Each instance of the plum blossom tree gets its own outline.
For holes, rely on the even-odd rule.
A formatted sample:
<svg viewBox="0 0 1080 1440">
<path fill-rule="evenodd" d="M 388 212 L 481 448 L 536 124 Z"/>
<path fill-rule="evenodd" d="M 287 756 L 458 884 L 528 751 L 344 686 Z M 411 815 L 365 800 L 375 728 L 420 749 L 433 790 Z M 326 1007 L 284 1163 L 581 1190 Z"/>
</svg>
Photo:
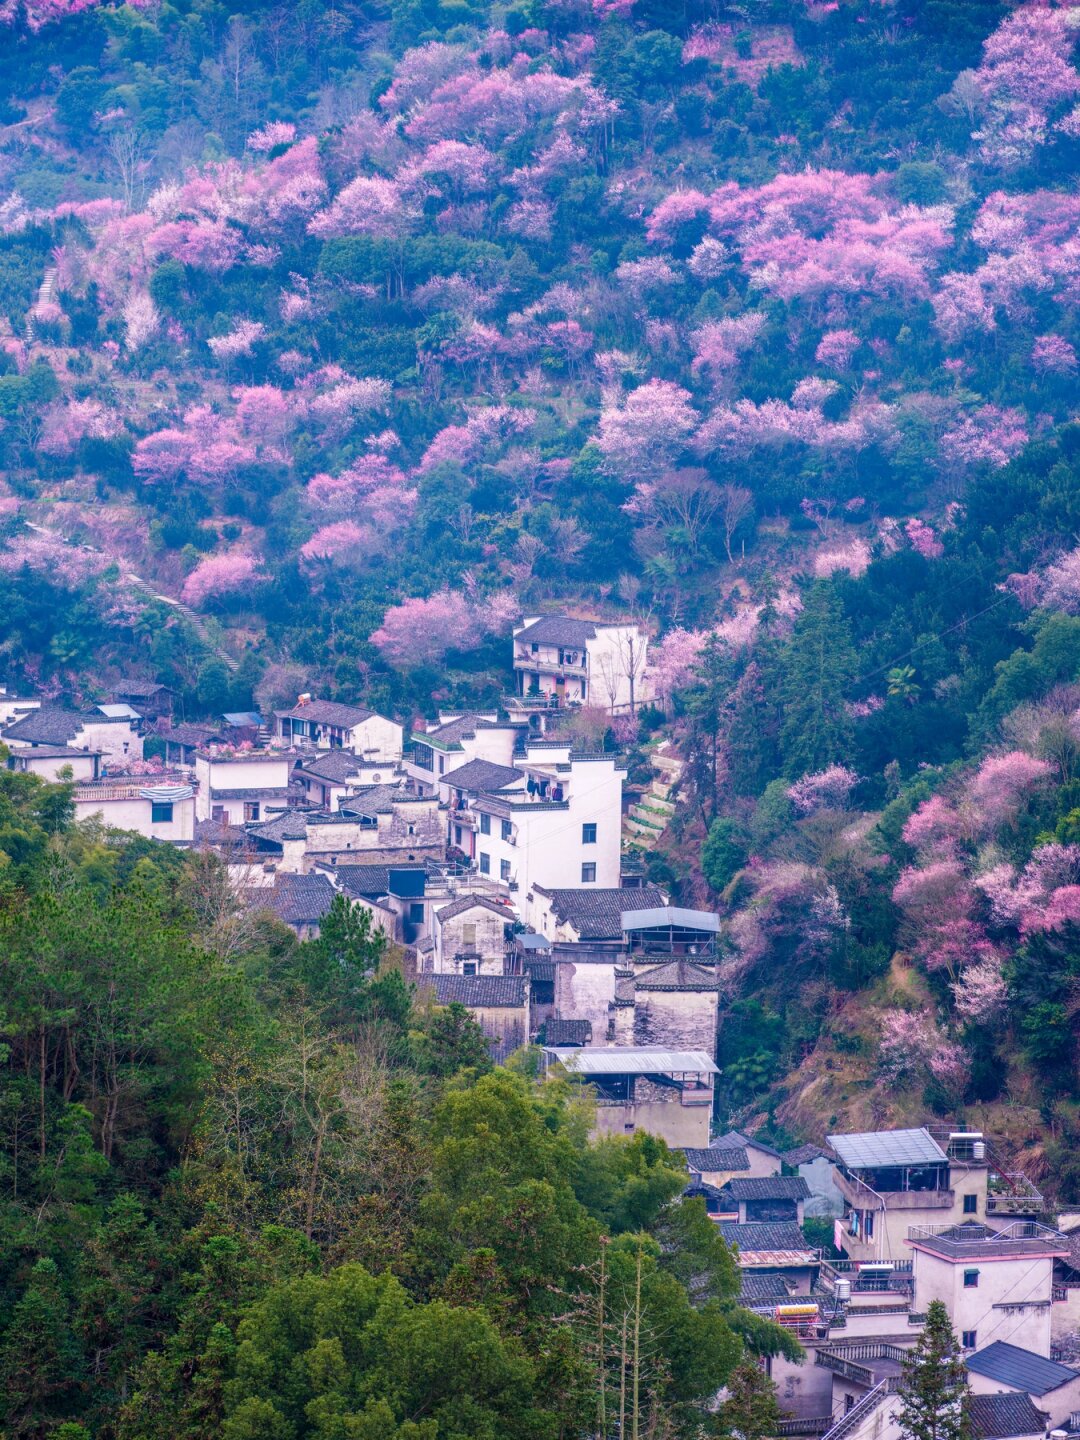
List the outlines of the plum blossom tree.
<svg viewBox="0 0 1080 1440">
<path fill-rule="evenodd" d="M 1071 376 L 1076 373 L 1078 361 L 1074 347 L 1060 335 L 1045 335 L 1037 338 L 1034 343 L 1031 356 L 1032 364 L 1037 373 L 1045 375 L 1056 375 Z"/>
<path fill-rule="evenodd" d="M 212 353 L 217 360 L 227 363 L 235 359 L 252 355 L 255 345 L 261 341 L 266 333 L 263 323 L 241 318 L 227 334 L 208 339 L 207 344 Z"/>
<path fill-rule="evenodd" d="M 968 793 L 978 818 L 986 829 L 995 830 L 1012 823 L 1036 787 L 1046 783 L 1052 775 L 1052 767 L 1048 762 L 1019 751 L 1012 751 L 1004 754 L 986 757 L 969 783 Z"/>
<path fill-rule="evenodd" d="M 815 350 L 815 359 L 817 363 L 839 370 L 847 370 L 856 351 L 862 343 L 859 336 L 852 330 L 843 328 L 826 331 Z"/>
<path fill-rule="evenodd" d="M 787 789 L 786 794 L 800 814 L 809 815 L 823 809 L 843 810 L 847 806 L 852 790 L 858 782 L 858 776 L 845 766 L 833 765 L 817 773 L 805 775 Z"/>
<path fill-rule="evenodd" d="M 149 294 L 143 291 L 138 291 L 130 294 L 123 307 L 123 317 L 125 328 L 125 346 L 132 355 L 143 348 L 159 329 L 160 319 L 157 309 Z"/>
<path fill-rule="evenodd" d="M 621 404 L 606 405 L 601 415 L 596 443 L 610 471 L 629 481 L 649 481 L 673 466 L 698 424 L 698 417 L 692 406 L 689 392 L 673 383 L 654 379 L 632 391 Z"/>
<path fill-rule="evenodd" d="M 438 662 L 449 650 L 467 648 L 475 642 L 476 630 L 471 605 L 462 593 L 444 589 L 427 598 L 409 598 L 386 611 L 381 626 L 371 634 L 371 642 L 391 665 L 407 669 Z"/>
<path fill-rule="evenodd" d="M 904 529 L 912 548 L 925 559 L 936 559 L 941 557 L 944 552 L 944 547 L 936 535 L 932 526 L 918 518 L 911 518 L 905 524 Z"/>
<path fill-rule="evenodd" d="M 968 967 L 952 986 L 957 1013 L 964 1019 L 976 1023 L 986 1024 L 996 1019 L 1004 1009 L 1008 998 L 1008 987 L 1003 974 L 1001 960 L 997 957 L 989 957 Z"/>
<path fill-rule="evenodd" d="M 195 607 L 203 607 L 209 602 L 227 595 L 245 591 L 266 577 L 260 575 L 260 560 L 250 552 L 239 550 L 205 557 L 186 578 L 181 593 L 184 602 Z"/>
<path fill-rule="evenodd" d="M 374 537 L 372 529 L 353 520 L 341 520 L 319 528 L 299 550 L 303 561 L 332 560 L 343 562 L 356 562 L 371 550 Z"/>
<path fill-rule="evenodd" d="M 1073 11 L 1025 3 L 1012 12 L 984 42 L 982 61 L 975 76 L 980 96 L 981 127 L 973 132 L 986 162 L 1007 169 L 1026 162 L 1047 137 L 1050 116 L 1054 109 L 1073 99 L 1080 88 L 1080 77 L 1069 59 L 1076 39 L 1077 22 Z"/>
<path fill-rule="evenodd" d="M 666 710 L 670 710 L 675 693 L 688 686 L 694 678 L 695 667 L 708 637 L 707 631 L 691 631 L 681 627 L 675 627 L 667 632 L 658 643 L 651 647 L 649 654 L 649 673 L 657 697 Z"/>
<path fill-rule="evenodd" d="M 1001 468 L 1022 451 L 1028 442 L 1028 431 L 1024 413 L 1015 408 L 1003 409 L 993 405 L 984 405 L 941 436 L 941 450 L 944 458 L 959 470 L 965 471 L 984 466 L 993 469 Z"/>
</svg>

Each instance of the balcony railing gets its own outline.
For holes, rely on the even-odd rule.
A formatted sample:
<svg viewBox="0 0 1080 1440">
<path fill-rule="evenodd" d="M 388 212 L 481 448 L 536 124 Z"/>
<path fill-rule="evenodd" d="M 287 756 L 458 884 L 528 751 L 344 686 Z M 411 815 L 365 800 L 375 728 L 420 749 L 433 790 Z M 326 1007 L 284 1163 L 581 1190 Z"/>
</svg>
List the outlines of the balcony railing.
<svg viewBox="0 0 1080 1440">
<path fill-rule="evenodd" d="M 513 667 L 517 670 L 535 671 L 542 674 L 562 674 L 578 677 L 587 675 L 588 667 L 585 659 L 578 661 L 561 660 L 556 657 L 545 657 L 524 652 L 515 652 L 513 659 Z"/>
</svg>

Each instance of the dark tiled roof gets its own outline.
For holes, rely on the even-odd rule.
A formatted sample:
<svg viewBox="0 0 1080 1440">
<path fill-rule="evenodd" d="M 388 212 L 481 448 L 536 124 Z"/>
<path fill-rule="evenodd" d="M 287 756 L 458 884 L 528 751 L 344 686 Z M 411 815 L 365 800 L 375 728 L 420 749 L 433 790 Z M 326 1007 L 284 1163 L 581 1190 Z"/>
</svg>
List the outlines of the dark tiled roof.
<svg viewBox="0 0 1080 1440">
<path fill-rule="evenodd" d="M 984 1396 L 969 1396 L 969 1411 L 973 1440 L 1014 1440 L 1014 1437 L 1041 1436 L 1045 1435 L 1045 1416 L 1033 1403 L 1029 1394 L 1004 1393 Z"/>
<path fill-rule="evenodd" d="M 276 800 L 285 804 L 290 799 L 304 800 L 306 798 L 302 790 L 295 789 L 291 786 L 267 786 L 265 787 L 211 787 L 210 792 L 211 799 L 226 800 Z"/>
<path fill-rule="evenodd" d="M 628 889 L 545 889 L 537 885 L 537 891 L 549 899 L 553 913 L 560 922 L 570 924 L 582 940 L 622 939 L 622 915 L 627 909 L 663 904 L 661 892 L 653 885 Z"/>
<path fill-rule="evenodd" d="M 17 750 L 13 752 L 14 757 L 26 760 L 32 759 L 37 760 L 67 758 L 85 758 L 103 754 L 104 752 L 81 749 L 67 745 L 38 744 L 29 749 Z"/>
<path fill-rule="evenodd" d="M 359 897 L 370 898 L 387 894 L 389 888 L 388 865 L 353 865 L 338 865 L 335 870 L 335 874 L 341 887 L 346 893 Z"/>
<path fill-rule="evenodd" d="M 765 1274 L 742 1270 L 741 1275 L 741 1289 L 739 1298 L 744 1305 L 749 1305 L 781 1302 L 789 1297 L 791 1292 L 783 1274 Z"/>
<path fill-rule="evenodd" d="M 156 696 L 159 692 L 172 693 L 167 686 L 155 681 L 130 678 L 119 681 L 109 688 L 108 693 L 117 696 L 125 698 L 149 698 Z"/>
<path fill-rule="evenodd" d="M 320 700 L 313 700 L 288 710 L 276 712 L 279 718 L 308 720 L 341 728 L 350 728 L 371 717 L 375 712 L 363 707 Z"/>
<path fill-rule="evenodd" d="M 738 1131 L 732 1131 L 711 1141 L 709 1146 L 722 1148 L 732 1145 L 750 1146 L 778 1159 L 780 1158 L 780 1152 L 761 1140 Z"/>
<path fill-rule="evenodd" d="M 747 1170 L 749 1166 L 749 1160 L 745 1148 L 737 1146 L 723 1148 L 717 1147 L 683 1149 L 689 1168 L 700 1173 Z"/>
<path fill-rule="evenodd" d="M 526 954 L 523 960 L 523 966 L 525 971 L 534 982 L 553 982 L 555 978 L 555 962 L 551 959 L 546 957 L 540 958 Z"/>
<path fill-rule="evenodd" d="M 724 1188 L 734 1200 L 740 1201 L 784 1199 L 793 1200 L 806 1199 L 810 1192 L 805 1180 L 800 1176 L 774 1176 L 772 1177 L 757 1177 L 735 1178 L 727 1182 Z"/>
<path fill-rule="evenodd" d="M 461 749 L 461 739 L 474 737 L 478 729 L 510 728 L 510 722 L 489 719 L 471 712 L 424 732 L 413 732 L 411 738 L 414 742 L 435 744 L 442 749 Z M 513 728 L 520 729 L 522 725 L 518 722 Z"/>
<path fill-rule="evenodd" d="M 833 1158 L 824 1147 L 811 1143 L 803 1145 L 782 1153 L 781 1157 L 784 1163 L 793 1167 L 808 1163 L 819 1158 Z"/>
<path fill-rule="evenodd" d="M 265 891 L 265 905 L 286 923 L 294 925 L 315 923 L 325 915 L 331 906 L 335 893 L 334 887 L 326 876 L 318 874 L 299 875 L 283 874 L 277 876 L 273 887 Z"/>
<path fill-rule="evenodd" d="M 483 759 L 475 759 L 439 777 L 439 781 L 459 789 L 479 792 L 500 791 L 523 777 L 523 772 L 515 767 L 507 767 Z"/>
<path fill-rule="evenodd" d="M 544 1044 L 551 1046 L 585 1045 L 592 1039 L 592 1025 L 588 1019 L 559 1019 L 551 1018 L 546 1022 Z"/>
<path fill-rule="evenodd" d="M 304 840 L 307 835 L 307 821 L 302 813 L 291 811 L 285 811 L 264 821 L 250 824 L 247 828 L 249 835 L 261 840 L 279 843 L 290 840 Z M 217 796 L 222 793 L 214 790 L 213 795 Z"/>
<path fill-rule="evenodd" d="M 391 812 L 395 801 L 408 800 L 416 802 L 424 798 L 408 794 L 398 785 L 375 785 L 362 788 L 346 797 L 341 804 L 340 808 L 357 814 L 371 816 Z"/>
<path fill-rule="evenodd" d="M 3 738 L 33 743 L 44 743 L 54 745 L 65 745 L 73 739 L 87 721 L 87 717 L 77 712 L 54 706 L 43 706 L 3 729 Z M 99 714 L 96 718 L 103 722 L 105 717 Z"/>
<path fill-rule="evenodd" d="M 811 1249 L 800 1227 L 794 1222 L 754 1222 L 743 1224 L 721 1220 L 719 1227 L 727 1243 L 738 1245 L 742 1252 L 767 1251 L 807 1251 Z"/>
<path fill-rule="evenodd" d="M 471 909 L 479 907 L 494 912 L 506 921 L 512 921 L 514 917 L 508 909 L 482 896 L 471 894 L 461 897 L 440 909 L 436 912 L 437 918 L 443 923 Z"/>
<path fill-rule="evenodd" d="M 523 976 L 459 976 L 448 973 L 421 977 L 419 983 L 426 985 L 430 983 L 435 992 L 437 1002 L 442 1005 L 457 1003 L 473 1008 L 522 1008 L 525 1003 L 525 981 Z"/>
<path fill-rule="evenodd" d="M 304 759 L 301 767 L 304 772 L 320 779 L 341 782 L 359 773 L 361 763 L 353 753 L 342 749 L 329 749 Z"/>
<path fill-rule="evenodd" d="M 220 728 L 190 723 L 182 723 L 167 729 L 159 729 L 157 733 L 165 741 L 190 747 L 197 748 L 216 741 L 222 741 L 226 738 Z"/>
<path fill-rule="evenodd" d="M 574 619 L 560 615 L 544 616 L 516 634 L 514 638 L 517 642 L 576 646 L 582 649 L 588 640 L 596 637 L 596 622 Z"/>
<path fill-rule="evenodd" d="M 647 991 L 707 992 L 718 990 L 719 986 L 714 970 L 704 968 L 680 957 L 668 963 L 639 973 L 636 978 L 636 989 Z"/>
<path fill-rule="evenodd" d="M 1079 1371 L 1003 1341 L 996 1341 L 967 1358 L 965 1362 L 969 1370 L 1013 1389 L 1033 1395 L 1042 1395 L 1078 1378 Z"/>
</svg>

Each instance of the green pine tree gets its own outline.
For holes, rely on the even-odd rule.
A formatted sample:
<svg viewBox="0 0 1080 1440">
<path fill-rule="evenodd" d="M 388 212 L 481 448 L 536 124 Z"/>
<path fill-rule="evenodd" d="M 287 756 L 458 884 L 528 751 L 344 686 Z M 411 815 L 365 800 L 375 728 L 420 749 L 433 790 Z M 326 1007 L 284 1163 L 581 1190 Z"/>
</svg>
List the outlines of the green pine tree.
<svg viewBox="0 0 1080 1440">
<path fill-rule="evenodd" d="M 848 624 L 835 591 L 829 582 L 818 582 L 807 591 L 804 607 L 796 623 L 792 639 L 781 658 L 781 688 L 784 716 L 780 739 L 786 773 L 793 778 L 820 770 L 847 758 L 852 736 L 852 725 L 845 706 L 857 664 Z"/>
<path fill-rule="evenodd" d="M 904 1361 L 899 1391 L 900 1407 L 897 1418 L 901 1433 L 905 1440 L 970 1440 L 969 1395 L 966 1369 L 944 1304 L 939 1299 L 929 1303 L 924 1330 L 915 1348 Z"/>
</svg>

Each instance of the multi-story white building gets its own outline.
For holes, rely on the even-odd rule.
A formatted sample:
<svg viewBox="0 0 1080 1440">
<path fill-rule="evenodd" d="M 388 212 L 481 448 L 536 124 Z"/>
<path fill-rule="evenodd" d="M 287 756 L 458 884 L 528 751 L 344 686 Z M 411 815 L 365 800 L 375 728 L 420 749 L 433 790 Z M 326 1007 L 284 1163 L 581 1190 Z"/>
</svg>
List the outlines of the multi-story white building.
<svg viewBox="0 0 1080 1440">
<path fill-rule="evenodd" d="M 196 809 L 194 788 L 180 776 L 117 776 L 76 784 L 73 795 L 76 822 L 94 819 L 111 828 L 136 832 L 144 837 L 187 846 L 193 841 Z"/>
<path fill-rule="evenodd" d="M 283 745 L 308 745 L 323 749 L 345 749 L 360 757 L 394 763 L 402 759 L 404 726 L 364 707 L 321 700 L 303 694 L 295 707 L 274 713 L 274 736 Z"/>
<path fill-rule="evenodd" d="M 210 820 L 233 826 L 263 821 L 271 809 L 282 810 L 289 804 L 291 772 L 296 758 L 292 752 L 268 751 L 212 751 L 195 752 L 195 776 L 197 783 L 196 818 L 201 821 Z"/>
<path fill-rule="evenodd" d="M 651 695 L 647 674 L 648 635 L 642 625 L 576 619 L 561 615 L 535 616 L 527 616 L 513 634 L 513 663 L 517 695 L 524 699 L 552 697 L 559 703 L 597 706 L 613 712 L 632 710 Z"/>
<path fill-rule="evenodd" d="M 71 746 L 59 745 L 39 745 L 10 750 L 7 768 L 18 772 L 38 775 L 43 780 L 54 783 L 63 778 L 78 781 L 88 781 L 98 779 L 101 755 L 98 751 L 81 750 Z"/>
<path fill-rule="evenodd" d="M 575 887 L 617 888 L 620 879 L 622 782 L 625 766 L 618 755 L 574 753 L 570 742 L 536 741 L 527 743 L 525 754 L 509 767 L 477 759 L 443 776 L 439 789 L 448 806 L 448 841 L 475 862 L 478 873 L 505 885 L 521 914 L 523 900 L 534 884 L 556 889 Z"/>
<path fill-rule="evenodd" d="M 527 722 L 500 720 L 496 714 L 471 713 L 440 717 L 439 721 L 411 735 L 403 767 L 415 787 L 423 793 L 436 793 L 443 776 L 474 760 L 481 760 L 505 767 L 513 767 L 515 749 L 528 733 Z"/>
</svg>

